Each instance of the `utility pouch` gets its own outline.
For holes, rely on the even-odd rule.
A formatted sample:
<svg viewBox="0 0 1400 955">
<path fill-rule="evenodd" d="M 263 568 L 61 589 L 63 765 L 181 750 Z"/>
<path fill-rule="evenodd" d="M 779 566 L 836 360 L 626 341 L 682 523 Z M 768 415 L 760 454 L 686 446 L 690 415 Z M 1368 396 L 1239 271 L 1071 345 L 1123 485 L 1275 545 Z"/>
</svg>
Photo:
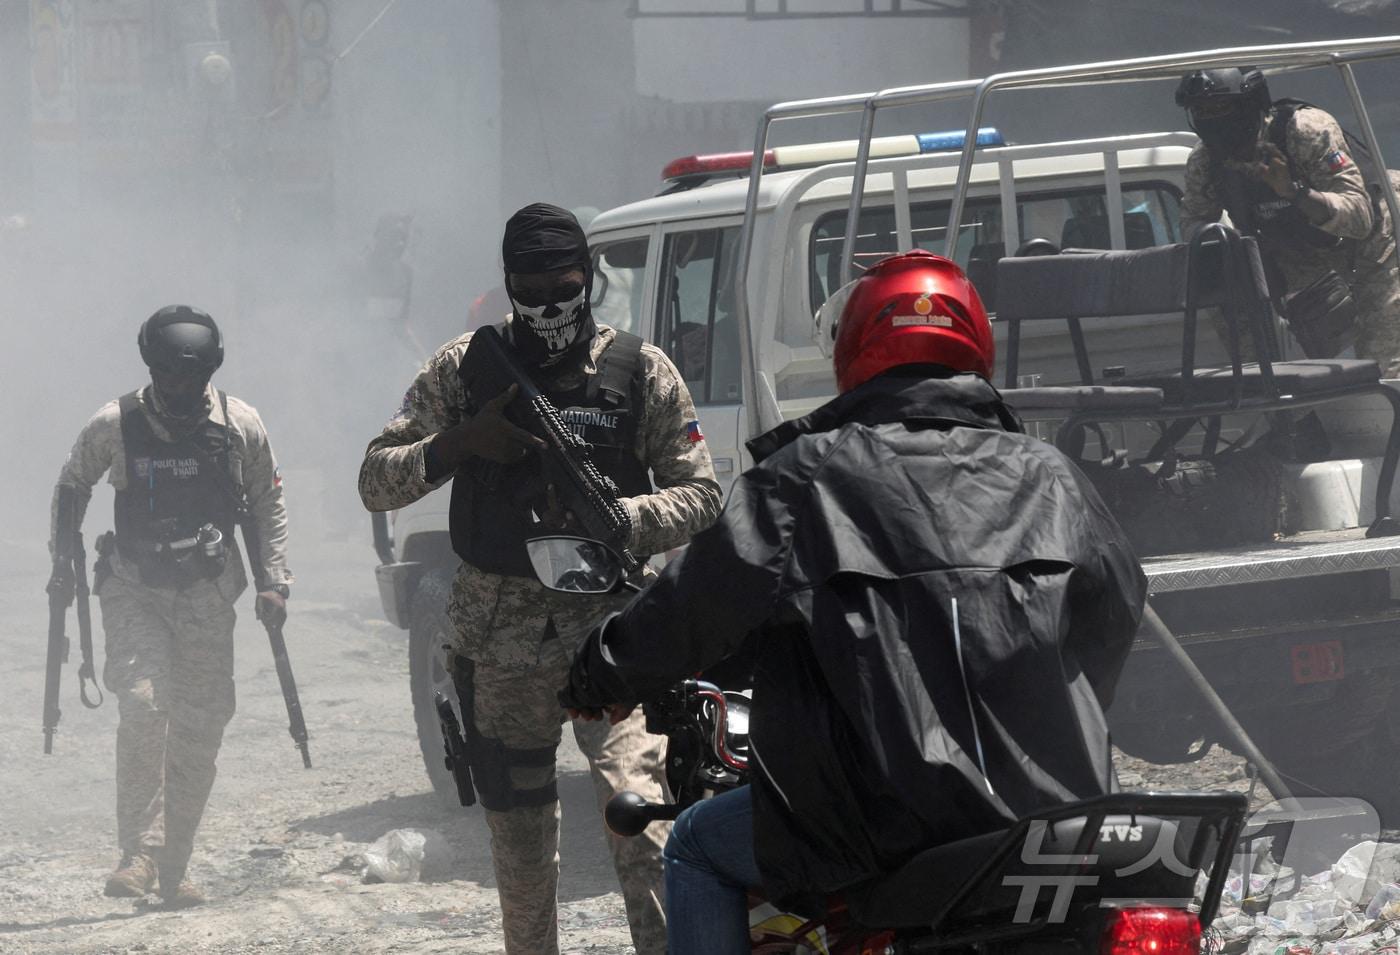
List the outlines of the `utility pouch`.
<svg viewBox="0 0 1400 955">
<path fill-rule="evenodd" d="M 116 536 L 114 532 L 108 531 L 97 538 L 94 543 L 94 548 L 98 556 L 93 568 L 93 578 L 92 593 L 99 594 L 104 583 L 113 573 L 111 559 L 115 549 Z"/>
<path fill-rule="evenodd" d="M 1333 358 L 1354 341 L 1357 308 L 1348 283 L 1335 271 L 1330 271 L 1300 290 L 1285 297 L 1283 303 L 1283 311 L 1291 332 L 1308 358 L 1317 359 Z"/>
</svg>

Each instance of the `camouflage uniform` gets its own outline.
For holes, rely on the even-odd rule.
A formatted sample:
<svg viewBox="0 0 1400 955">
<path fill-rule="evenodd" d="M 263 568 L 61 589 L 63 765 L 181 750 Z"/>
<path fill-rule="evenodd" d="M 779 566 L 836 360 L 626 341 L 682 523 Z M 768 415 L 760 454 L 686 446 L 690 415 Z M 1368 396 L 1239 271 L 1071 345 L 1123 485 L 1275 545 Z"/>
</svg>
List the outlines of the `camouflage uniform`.
<svg viewBox="0 0 1400 955">
<path fill-rule="evenodd" d="M 1298 108 L 1288 128 L 1286 152 L 1296 174 L 1327 202 L 1332 214 L 1316 227 L 1335 236 L 1358 241 L 1328 251 L 1299 243 L 1267 242 L 1261 248 L 1285 278 L 1290 292 L 1300 290 L 1331 269 L 1348 281 L 1358 309 L 1355 351 L 1359 357 L 1377 360 L 1385 378 L 1400 377 L 1400 291 L 1393 229 L 1387 207 L 1381 205 L 1382 223 L 1374 223 L 1372 200 L 1362 174 L 1348 154 L 1344 134 L 1334 118 L 1318 108 Z M 1205 146 L 1198 144 L 1188 159 L 1181 213 L 1182 232 L 1189 238 L 1203 226 L 1219 220 L 1224 209 L 1212 171 L 1213 160 Z M 1261 125 L 1260 144 L 1267 143 L 1271 112 Z"/>
<path fill-rule="evenodd" d="M 626 602 L 624 596 L 582 597 L 552 593 L 533 579 L 487 574 L 463 563 L 456 574 L 448 610 L 457 630 L 458 652 L 475 663 L 475 721 L 480 732 L 513 748 L 548 748 L 559 744 L 565 714 L 556 701 L 576 649 L 593 625 Z M 716 519 L 721 497 L 706 445 L 687 429 L 696 419 L 693 403 L 680 375 L 661 351 L 650 345 L 643 346 L 643 401 L 634 451 L 652 472 L 657 492 L 623 500 L 633 524 L 629 548 L 640 557 L 679 546 Z M 466 397 L 457 371 L 471 334 L 448 342 L 426 363 L 405 396 L 402 407 L 368 447 L 359 478 L 360 495 L 369 510 L 388 510 L 404 506 L 447 482 L 427 483 L 424 450 L 430 437 L 463 421 Z M 487 813 L 508 953 L 557 953 L 556 901 L 559 806 L 551 805 Z M 589 761 L 600 807 L 615 792 L 628 788 L 654 799 L 662 796 L 662 738 L 645 734 L 640 711 L 619 725 L 575 722 L 575 737 Z M 660 853 L 668 827 L 655 825 L 635 839 L 609 838 L 627 906 L 634 943 L 640 955 L 665 952 Z M 613 328 L 600 325 L 586 362 L 555 377 L 561 390 L 581 385 L 616 337 Z M 522 791 L 550 784 L 556 767 L 512 768 L 512 782 Z"/>
<path fill-rule="evenodd" d="M 228 540 L 229 556 L 221 576 L 180 589 L 142 585 L 137 567 L 114 553 L 109 557 L 111 573 L 97 588 L 106 638 L 103 682 L 117 698 L 120 718 L 117 736 L 117 838 L 123 854 L 149 854 L 160 863 L 163 883 L 183 875 L 215 775 L 215 762 L 224 729 L 234 712 L 233 658 L 234 602 L 249 583 L 237 544 Z M 252 406 L 228 397 L 231 454 L 240 460 L 249 508 L 259 528 L 263 553 L 257 557 L 269 583 L 291 583 L 285 560 L 286 523 L 280 482 L 263 423 Z M 115 490 L 126 489 L 127 471 L 118 401 L 106 404 L 83 429 L 59 476 L 58 485 L 74 488 L 80 523 L 95 484 L 106 471 Z M 148 388 L 138 398 L 156 436 L 164 442 L 172 437 L 158 415 L 152 413 Z M 205 396 L 210 420 L 223 424 L 223 411 L 212 388 Z"/>
</svg>

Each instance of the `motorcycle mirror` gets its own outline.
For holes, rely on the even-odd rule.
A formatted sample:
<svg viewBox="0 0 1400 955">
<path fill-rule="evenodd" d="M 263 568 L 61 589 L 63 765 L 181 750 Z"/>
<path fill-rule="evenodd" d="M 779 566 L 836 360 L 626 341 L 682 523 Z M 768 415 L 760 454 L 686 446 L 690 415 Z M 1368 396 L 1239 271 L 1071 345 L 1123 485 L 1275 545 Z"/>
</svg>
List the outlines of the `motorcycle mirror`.
<svg viewBox="0 0 1400 955">
<path fill-rule="evenodd" d="M 586 538 L 570 536 L 532 538 L 525 543 L 536 576 L 546 588 L 564 593 L 596 595 L 610 593 L 617 588 L 623 577 L 622 559 L 604 543 Z"/>
</svg>

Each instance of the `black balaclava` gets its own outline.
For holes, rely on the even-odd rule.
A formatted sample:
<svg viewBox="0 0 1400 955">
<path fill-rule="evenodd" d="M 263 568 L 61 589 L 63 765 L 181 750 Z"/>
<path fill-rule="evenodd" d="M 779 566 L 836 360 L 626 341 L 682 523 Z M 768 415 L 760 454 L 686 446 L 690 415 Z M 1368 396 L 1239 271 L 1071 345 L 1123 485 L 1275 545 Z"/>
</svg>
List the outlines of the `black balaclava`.
<svg viewBox="0 0 1400 955">
<path fill-rule="evenodd" d="M 1213 156 L 1223 160 L 1228 159 L 1248 161 L 1255 157 L 1264 114 L 1249 103 L 1241 103 L 1229 113 L 1207 118 L 1191 114 L 1190 122 L 1193 129 Z"/>
<path fill-rule="evenodd" d="M 514 311 L 514 344 L 524 360 L 537 367 L 546 368 L 556 364 L 573 350 L 588 347 L 596 333 L 596 325 L 589 306 L 592 286 L 592 267 L 586 237 L 577 219 L 568 210 L 545 203 L 535 203 L 520 209 L 507 222 L 502 244 L 502 257 L 506 276 L 505 287 Z M 579 299 L 542 306 L 526 306 L 517 301 L 510 283 L 510 275 L 540 273 L 569 267 L 580 267 L 585 273 L 584 289 Z"/>
</svg>

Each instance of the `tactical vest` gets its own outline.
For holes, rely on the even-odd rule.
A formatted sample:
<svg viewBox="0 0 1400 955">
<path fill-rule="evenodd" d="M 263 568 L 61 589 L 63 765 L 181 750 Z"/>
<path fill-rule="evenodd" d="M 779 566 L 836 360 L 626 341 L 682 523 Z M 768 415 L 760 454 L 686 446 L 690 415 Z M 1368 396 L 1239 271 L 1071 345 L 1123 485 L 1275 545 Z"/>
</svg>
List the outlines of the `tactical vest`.
<svg viewBox="0 0 1400 955">
<path fill-rule="evenodd" d="M 1215 163 L 1214 178 L 1220 186 L 1220 197 L 1232 220 L 1241 231 L 1257 236 L 1266 252 L 1272 247 L 1311 248 L 1326 251 L 1357 244 L 1311 224 L 1303 213 L 1289 200 L 1279 197 L 1269 186 L 1237 171 L 1227 169 L 1221 164 Z M 1274 114 L 1268 128 L 1268 139 L 1287 159 L 1293 179 L 1300 179 L 1287 145 L 1288 129 L 1296 112 L 1303 108 L 1316 108 L 1302 101 L 1283 99 L 1273 103 Z M 1379 225 L 1379 206 L 1372 193 L 1373 212 Z M 1347 147 L 1355 153 L 1351 138 L 1347 137 Z"/>
<path fill-rule="evenodd" d="M 213 524 L 230 544 L 237 519 L 237 505 L 230 491 L 230 434 L 228 425 L 207 420 L 191 433 L 170 442 L 157 437 L 140 405 L 136 391 L 119 399 L 122 438 L 126 467 L 126 488 L 116 492 L 114 515 L 118 550 L 124 560 L 137 565 L 143 583 L 152 586 L 186 586 L 198 580 L 212 578 L 222 571 L 223 561 L 205 560 L 192 542 L 204 524 Z"/>
<path fill-rule="evenodd" d="M 557 531 L 535 520 L 548 506 L 537 459 L 533 456 L 516 465 L 497 465 L 474 458 L 454 475 L 449 521 L 453 550 L 465 562 L 486 573 L 531 578 L 535 577 L 524 542 Z M 540 382 L 540 390 L 556 405 L 564 422 L 592 446 L 592 459 L 602 473 L 615 482 L 623 498 L 651 493 L 652 489 L 648 468 L 636 455 L 636 440 L 643 406 L 641 338 L 621 331 L 600 358 L 600 368 L 575 389 L 559 390 Z"/>
</svg>

